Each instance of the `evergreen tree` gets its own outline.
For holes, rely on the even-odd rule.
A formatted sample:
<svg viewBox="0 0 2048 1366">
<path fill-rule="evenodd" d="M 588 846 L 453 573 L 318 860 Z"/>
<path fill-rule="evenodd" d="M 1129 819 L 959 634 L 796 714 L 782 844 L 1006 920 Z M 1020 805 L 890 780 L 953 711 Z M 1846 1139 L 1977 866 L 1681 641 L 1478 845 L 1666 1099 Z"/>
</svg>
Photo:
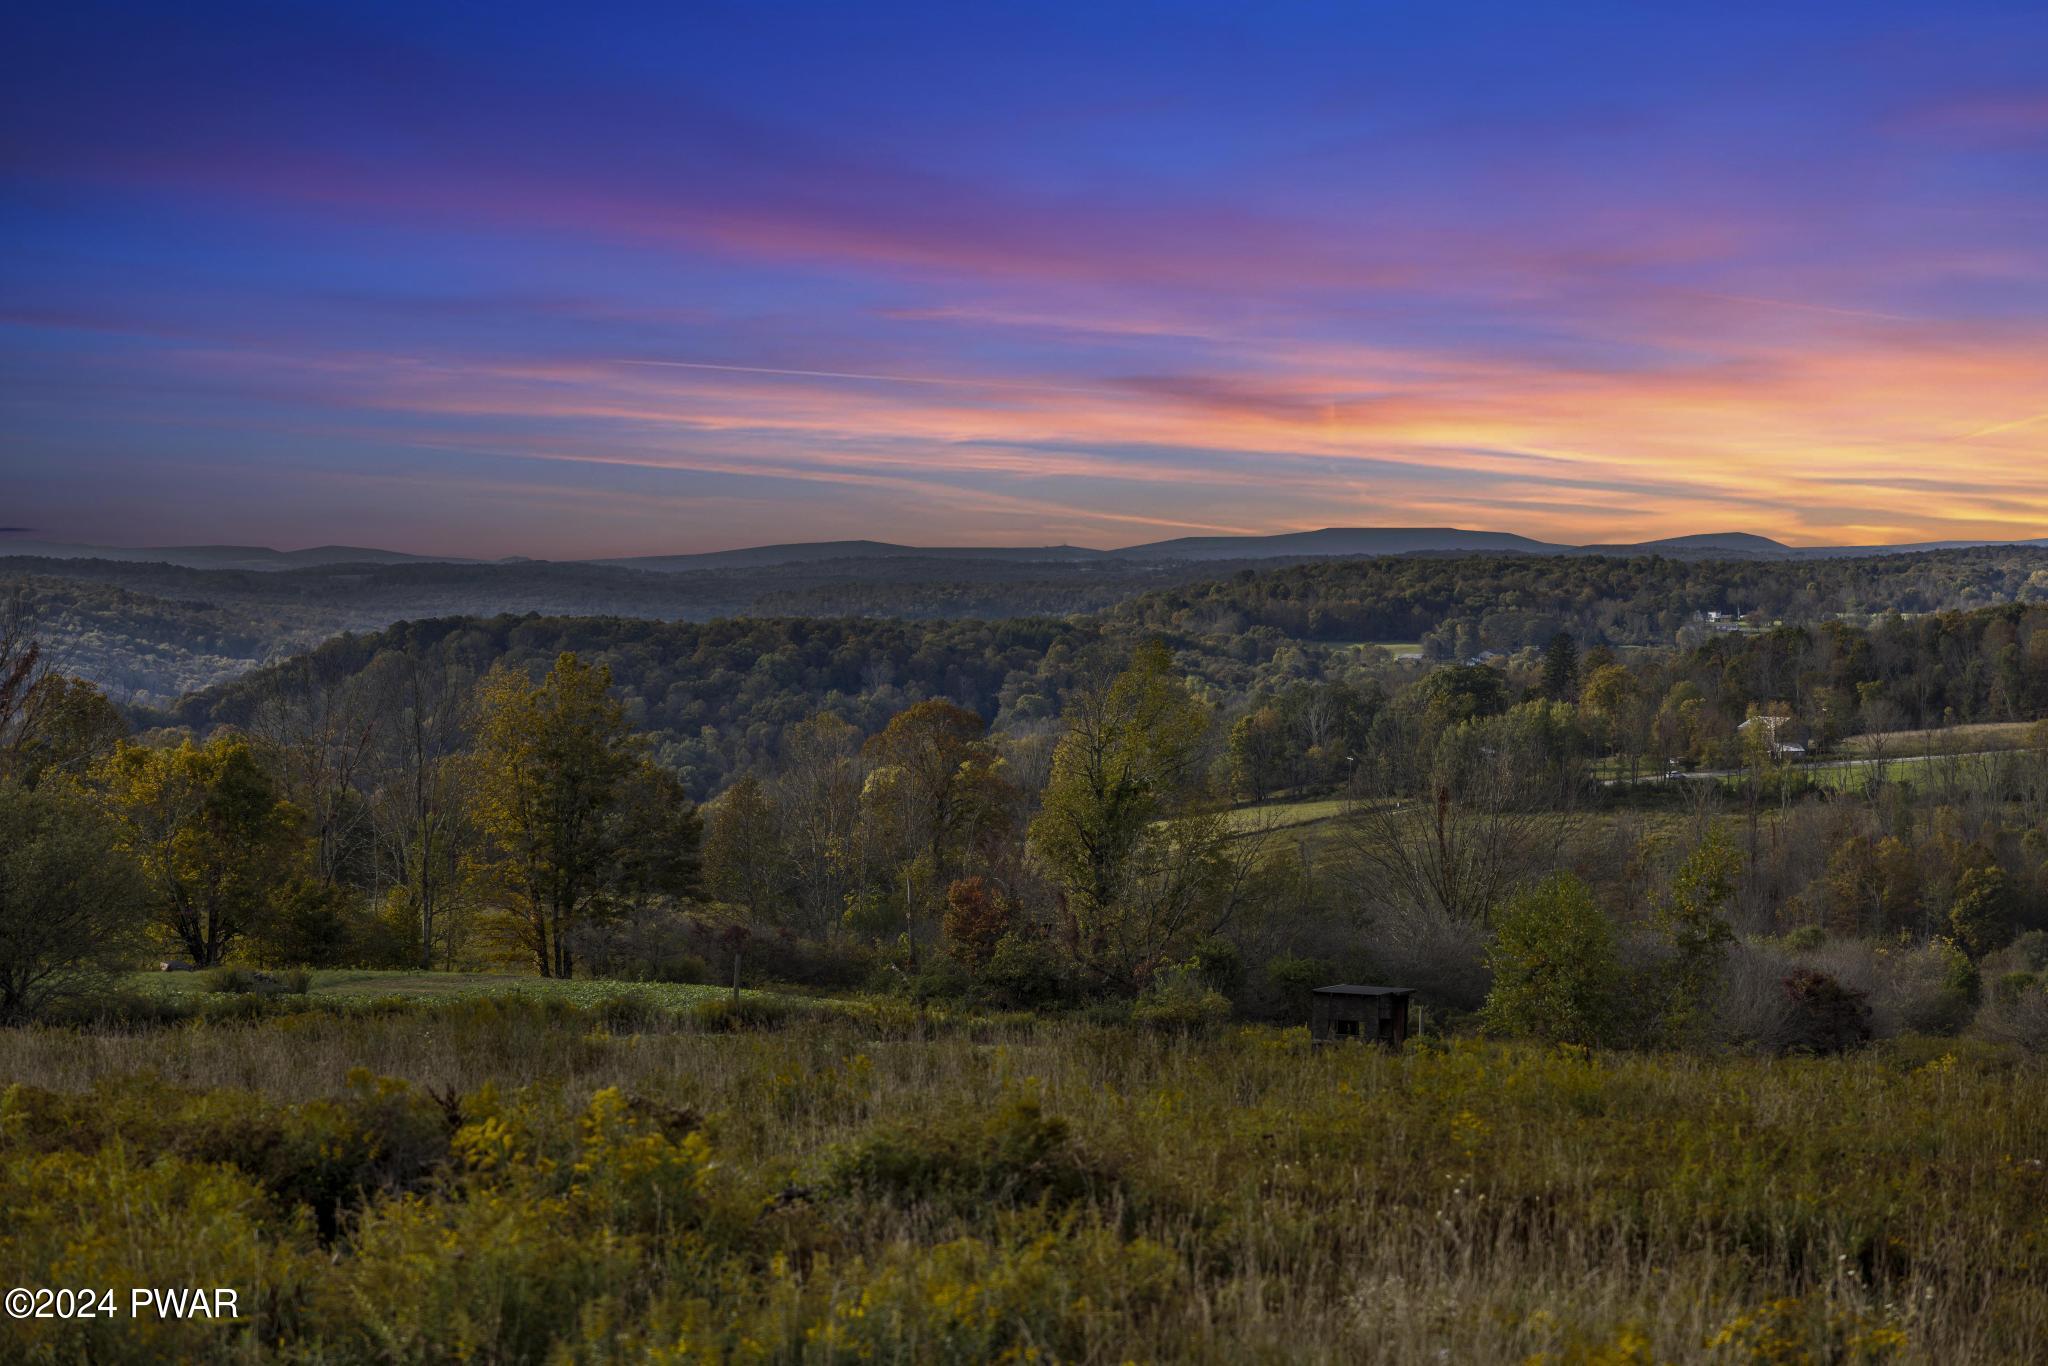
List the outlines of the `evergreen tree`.
<svg viewBox="0 0 2048 1366">
<path fill-rule="evenodd" d="M 1579 664 L 1577 644 L 1570 634 L 1561 631 L 1551 637 L 1545 651 L 1541 686 L 1544 696 L 1554 701 L 1573 701 L 1577 695 Z"/>
</svg>

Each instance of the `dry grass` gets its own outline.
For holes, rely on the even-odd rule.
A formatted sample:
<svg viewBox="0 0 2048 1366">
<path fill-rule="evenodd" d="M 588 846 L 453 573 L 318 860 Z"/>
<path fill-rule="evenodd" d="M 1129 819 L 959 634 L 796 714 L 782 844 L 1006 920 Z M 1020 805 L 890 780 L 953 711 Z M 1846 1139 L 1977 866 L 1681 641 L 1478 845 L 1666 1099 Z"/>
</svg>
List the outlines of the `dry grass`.
<svg viewBox="0 0 2048 1366">
<path fill-rule="evenodd" d="M 2032 1065 L 1998 1054 L 1912 1066 L 1894 1056 L 1779 1062 L 1564 1054 L 1466 1044 L 1393 1056 L 1354 1047 L 1314 1051 L 1298 1033 L 1249 1028 L 1204 1041 L 1048 1022 L 950 1029 L 885 1011 L 868 1020 L 815 1018 L 772 1033 L 710 1034 L 674 1022 L 616 1035 L 571 1012 L 456 1004 L 380 1015 L 319 1014 L 129 1036 L 32 1029 L 0 1034 L 0 1076 L 64 1093 L 99 1086 L 110 1114 L 141 1072 L 181 1087 L 250 1093 L 242 1109 L 335 1105 L 362 1087 L 352 1069 L 459 1092 L 520 1096 L 521 1122 L 571 1143 L 578 1112 L 609 1087 L 665 1112 L 702 1115 L 723 1218 L 645 1239 L 600 1328 L 575 1305 L 557 1305 L 543 1332 L 566 1360 L 638 1360 L 688 1337 L 709 1358 L 979 1360 L 1030 1350 L 1071 1360 L 1353 1361 L 2048 1360 L 2048 1087 Z M 1068 1136 L 1023 1149 L 1006 1137 L 977 1161 L 1076 1164 L 1095 1175 L 1078 1203 L 1015 1208 L 999 1197 L 831 1193 L 829 1174 L 850 1150 L 913 1166 L 972 1141 L 975 1123 L 1034 1105 Z M 379 1273 L 381 1250 L 347 1239 L 305 1271 L 309 1309 L 274 1354 L 325 1360 L 389 1359 L 317 1307 Z M 592 1229 L 549 1253 L 562 1219 L 538 1204 L 495 1236 L 534 1242 L 541 1262 L 583 1255 Z M 180 1340 L 188 1355 L 258 1358 L 273 1352 L 213 1328 Z M 454 1332 L 415 1291 L 389 1291 L 429 1343 Z M 0 1113 L 12 1162 L 35 1127 L 22 1091 Z M 31 1281 L 50 1270 L 0 1234 L 0 1273 Z M 489 1192 L 454 1179 L 431 1200 L 453 1211 Z M 520 1359 L 506 1338 L 477 1350 L 482 1359 Z M 95 1360 L 137 1359 L 112 1339 Z"/>
<path fill-rule="evenodd" d="M 2039 726 L 2038 722 L 1969 724 L 1944 728 L 1869 733 L 1851 736 L 1841 741 L 1839 748 L 1845 753 L 1860 754 L 1882 749 L 1894 757 L 1927 754 L 1949 754 L 1972 751 L 2020 748 L 2026 744 L 2030 733 Z"/>
</svg>

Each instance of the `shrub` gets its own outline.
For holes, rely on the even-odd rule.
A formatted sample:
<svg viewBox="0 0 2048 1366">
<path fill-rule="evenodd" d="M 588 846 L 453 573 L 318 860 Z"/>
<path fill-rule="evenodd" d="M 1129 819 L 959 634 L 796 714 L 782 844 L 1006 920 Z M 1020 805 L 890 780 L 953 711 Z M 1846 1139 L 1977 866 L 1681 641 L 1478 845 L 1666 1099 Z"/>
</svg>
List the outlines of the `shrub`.
<svg viewBox="0 0 2048 1366">
<path fill-rule="evenodd" d="M 1810 968 L 1797 968 L 1783 979 L 1785 994 L 1794 1010 L 1786 1032 L 1786 1050 L 1825 1053 L 1841 1052 L 1868 1042 L 1872 1035 L 1869 1011 L 1863 993 L 1847 989 L 1829 975 Z"/>
<path fill-rule="evenodd" d="M 2029 993 L 2038 992 L 2041 979 L 2037 973 L 2028 971 L 2004 973 L 1994 984 L 1992 998 L 1995 1003 L 2001 1005 L 2010 1005 L 2018 1002 Z"/>
<path fill-rule="evenodd" d="M 1229 999 L 1206 983 L 1200 974 L 1190 967 L 1162 974 L 1131 1008 L 1131 1018 L 1134 1022 L 1162 1032 L 1181 1034 L 1204 1033 L 1228 1021 L 1232 1010 Z"/>
<path fill-rule="evenodd" d="M 2032 1052 L 2048 1052 L 2048 991 L 2033 974 L 2011 974 L 2000 981 L 1991 1001 L 1978 1012 L 1975 1023 L 1976 1032 L 1989 1040 L 2016 1045 Z"/>
<path fill-rule="evenodd" d="M 1060 1002 L 1070 995 L 1071 985 L 1063 962 L 1041 937 L 1012 931 L 1000 940 L 981 974 L 982 983 L 1005 1005 L 1021 1008 L 1043 1007 Z"/>
<path fill-rule="evenodd" d="M 826 1176 L 828 1188 L 844 1196 L 876 1197 L 900 1203 L 935 1202 L 970 1208 L 984 1204 L 1064 1204 L 1107 1191 L 1115 1182 L 1113 1174 L 1094 1161 L 1073 1138 L 1066 1120 L 1044 1114 L 1035 1100 L 1017 1097 L 993 1112 L 945 1124 L 883 1126 L 829 1158 Z"/>
<path fill-rule="evenodd" d="M 267 992 L 275 988 L 276 980 L 267 974 L 242 967 L 221 967 L 205 970 L 200 979 L 205 992 L 220 995 L 243 995 Z"/>
<path fill-rule="evenodd" d="M 1823 927 L 1816 925 L 1806 925 L 1795 928 L 1783 935 L 1780 941 L 1785 948 L 1797 952 L 1808 952 L 1818 949 L 1827 942 L 1827 934 Z"/>
<path fill-rule="evenodd" d="M 757 995 L 742 995 L 736 1000 L 728 995 L 721 995 L 697 1003 L 691 1008 L 690 1019 L 701 1029 L 716 1032 L 735 1032 L 776 1029 L 788 1024 L 796 1012 L 787 1002 Z"/>
<path fill-rule="evenodd" d="M 1967 868 L 1958 880 L 1948 916 L 1950 931 L 1956 943 L 1972 958 L 1977 958 L 2008 943 L 2013 936 L 2013 895 L 2003 871 L 1993 864 Z"/>
<path fill-rule="evenodd" d="M 1488 958 L 1494 981 L 1485 1003 L 1484 1018 L 1488 1032 L 1585 1045 L 1609 1043 L 1616 1016 L 1621 975 L 1613 925 L 1594 904 L 1585 883 L 1567 874 L 1556 875 L 1517 897 L 1501 915 L 1495 944 Z"/>
<path fill-rule="evenodd" d="M 2037 971 L 2048 970 L 2048 931 L 2036 929 L 2019 934 L 2005 949 L 2027 970 Z"/>
<path fill-rule="evenodd" d="M 947 908 L 943 916 L 941 929 L 947 954 L 971 970 L 977 970 L 986 965 L 1002 938 L 1011 930 L 1015 909 L 1000 892 L 990 888 L 982 877 L 977 876 L 954 881 L 946 891 Z"/>
<path fill-rule="evenodd" d="M 1723 969 L 1714 1008 L 1711 1036 L 1720 1043 L 1774 1053 L 1786 1051 L 1794 1042 L 1791 1031 L 1798 1008 L 1783 985 L 1788 967 L 1764 946 L 1738 945 L 1731 949 Z"/>
</svg>

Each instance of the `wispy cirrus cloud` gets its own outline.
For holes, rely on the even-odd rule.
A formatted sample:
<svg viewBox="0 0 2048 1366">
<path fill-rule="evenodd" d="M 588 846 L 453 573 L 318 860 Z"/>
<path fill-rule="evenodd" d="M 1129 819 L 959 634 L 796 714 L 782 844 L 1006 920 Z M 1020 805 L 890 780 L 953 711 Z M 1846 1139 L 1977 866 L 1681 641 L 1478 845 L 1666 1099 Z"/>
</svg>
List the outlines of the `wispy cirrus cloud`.
<svg viewBox="0 0 2048 1366">
<path fill-rule="evenodd" d="M 2048 177 L 2039 176 L 2039 23 L 1963 6 L 1942 45 L 1914 40 L 1918 16 L 1864 7 L 1854 45 L 1818 17 L 1665 9 L 1632 33 L 1566 16 L 1500 16 L 1472 31 L 1428 16 L 1231 16 L 1225 36 L 1194 6 L 1173 33 L 1135 32 L 1092 10 L 1055 34 L 1019 19 L 821 11 L 771 37 L 750 15 L 646 13 L 624 35 L 557 15 L 532 48 L 436 8 L 304 12 L 204 3 L 189 12 L 33 15 L 0 83 L 1 245 L 20 266 L 0 289 L 0 492 L 39 525 L 101 524 L 120 495 L 139 540 L 181 469 L 229 520 L 205 539 L 266 539 L 264 517 L 351 516 L 316 539 L 384 540 L 380 525 L 473 553 L 675 550 L 822 534 L 953 540 L 1142 540 L 1154 532 L 1296 529 L 1334 523 L 1461 522 L 1577 541 L 1736 527 L 1807 541 L 2039 534 L 2047 527 Z M 489 507 L 435 540 L 406 487 Z"/>
</svg>

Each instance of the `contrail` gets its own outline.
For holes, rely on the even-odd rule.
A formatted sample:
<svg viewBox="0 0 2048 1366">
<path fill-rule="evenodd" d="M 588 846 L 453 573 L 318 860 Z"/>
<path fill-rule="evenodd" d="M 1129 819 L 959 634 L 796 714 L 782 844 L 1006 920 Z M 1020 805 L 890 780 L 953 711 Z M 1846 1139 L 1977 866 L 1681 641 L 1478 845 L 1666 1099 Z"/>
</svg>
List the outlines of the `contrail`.
<svg viewBox="0 0 2048 1366">
<path fill-rule="evenodd" d="M 1099 395 L 1098 390 L 1076 386 L 1061 386 L 1013 381 L 800 369 L 713 363 L 631 359 L 616 359 L 606 362 L 618 365 L 832 379 L 868 382 L 911 384 L 985 389 L 990 388 L 1042 392 Z"/>
<path fill-rule="evenodd" d="M 1842 316 L 1902 322 L 1918 322 L 1927 320 L 1907 315 L 1817 304 L 1795 301 L 1713 291 L 1689 291 L 1705 297 L 1769 307 Z"/>
<path fill-rule="evenodd" d="M 1985 427 L 1967 434 L 1964 439 L 1973 439 L 1984 436 L 2025 427 L 2048 419 L 2048 412 L 2042 412 L 2029 417 Z"/>
</svg>

